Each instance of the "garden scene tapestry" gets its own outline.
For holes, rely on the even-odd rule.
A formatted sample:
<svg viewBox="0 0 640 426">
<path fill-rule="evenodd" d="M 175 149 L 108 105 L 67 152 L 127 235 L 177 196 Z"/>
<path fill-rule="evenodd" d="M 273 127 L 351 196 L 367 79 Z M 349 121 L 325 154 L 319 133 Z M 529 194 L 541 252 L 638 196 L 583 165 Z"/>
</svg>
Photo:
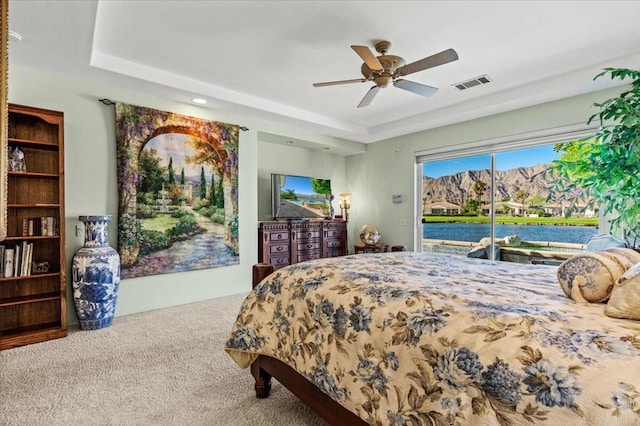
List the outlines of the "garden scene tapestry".
<svg viewBox="0 0 640 426">
<path fill-rule="evenodd" d="M 121 259 L 121 279 L 228 266 L 239 263 L 238 226 L 238 126 L 152 109 L 117 102 L 116 109 L 117 166 L 119 200 L 118 215 L 118 249 Z"/>
</svg>

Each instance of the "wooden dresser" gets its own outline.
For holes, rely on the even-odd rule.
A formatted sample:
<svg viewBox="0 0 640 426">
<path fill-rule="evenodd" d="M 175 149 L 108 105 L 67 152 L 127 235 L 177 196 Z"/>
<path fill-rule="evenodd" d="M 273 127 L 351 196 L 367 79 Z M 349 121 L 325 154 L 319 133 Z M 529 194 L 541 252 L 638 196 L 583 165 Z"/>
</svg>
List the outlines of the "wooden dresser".
<svg viewBox="0 0 640 426">
<path fill-rule="evenodd" d="M 342 256 L 347 254 L 347 233 L 346 222 L 333 220 L 323 220 L 321 221 L 267 221 L 259 223 L 258 247 L 259 251 L 258 256 L 259 262 L 272 264 L 275 269 L 288 265 L 309 260 L 330 257 Z"/>
</svg>

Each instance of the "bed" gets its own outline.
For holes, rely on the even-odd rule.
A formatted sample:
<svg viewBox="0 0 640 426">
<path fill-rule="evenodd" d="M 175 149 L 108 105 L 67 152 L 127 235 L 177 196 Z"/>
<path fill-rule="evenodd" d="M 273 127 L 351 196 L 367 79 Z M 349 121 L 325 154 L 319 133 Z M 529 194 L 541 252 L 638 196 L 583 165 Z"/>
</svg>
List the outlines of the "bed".
<svg viewBox="0 0 640 426">
<path fill-rule="evenodd" d="M 332 424 L 411 425 L 520 425 L 524 424 L 571 425 L 636 425 L 640 423 L 640 322 L 606 317 L 603 304 L 577 304 L 565 296 L 558 283 L 555 266 L 526 265 L 437 254 L 394 252 L 348 256 L 303 262 L 277 270 L 262 280 L 266 267 L 254 268 L 254 281 L 259 282 L 245 300 L 224 349 L 241 368 L 251 367 L 257 397 L 268 397 L 271 376 L 277 379 Z"/>
</svg>

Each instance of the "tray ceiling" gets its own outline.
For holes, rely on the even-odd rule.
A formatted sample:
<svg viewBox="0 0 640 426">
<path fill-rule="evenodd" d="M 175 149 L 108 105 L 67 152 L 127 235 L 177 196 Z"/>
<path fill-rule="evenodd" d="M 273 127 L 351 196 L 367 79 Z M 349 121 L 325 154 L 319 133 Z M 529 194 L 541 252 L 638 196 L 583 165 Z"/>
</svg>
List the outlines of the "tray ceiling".
<svg viewBox="0 0 640 426">
<path fill-rule="evenodd" d="M 10 42 L 11 63 L 84 80 L 140 90 L 154 90 L 154 94 L 187 103 L 194 95 L 209 100 L 203 108 L 221 109 L 306 128 L 316 133 L 366 143 L 603 89 L 619 83 L 593 78 L 603 67 L 640 68 L 640 33 L 637 29 L 640 2 L 628 1 L 352 1 L 334 2 L 312 1 L 11 1 L 10 29 L 21 34 L 24 40 Z M 453 47 L 460 57 L 457 61 L 410 75 L 412 81 L 440 88 L 434 96 L 424 97 L 392 87 L 383 88 L 369 107 L 356 107 L 373 82 L 314 88 L 313 82 L 360 78 L 361 58 L 349 47 L 354 44 L 372 47 L 379 39 L 392 41 L 389 53 L 403 57 L 408 63 Z M 492 82 L 460 91 L 453 85 L 486 75 Z"/>
</svg>

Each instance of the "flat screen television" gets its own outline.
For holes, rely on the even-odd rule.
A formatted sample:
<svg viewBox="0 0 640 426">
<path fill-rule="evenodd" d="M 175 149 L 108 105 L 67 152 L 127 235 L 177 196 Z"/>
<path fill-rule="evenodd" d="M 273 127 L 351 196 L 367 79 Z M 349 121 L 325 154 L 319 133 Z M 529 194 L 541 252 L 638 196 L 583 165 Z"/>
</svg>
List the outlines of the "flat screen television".
<svg viewBox="0 0 640 426">
<path fill-rule="evenodd" d="M 331 183 L 329 179 L 324 179 L 305 176 L 299 176 L 283 174 L 271 174 L 272 215 L 274 219 L 308 220 L 309 219 L 331 219 Z"/>
</svg>

